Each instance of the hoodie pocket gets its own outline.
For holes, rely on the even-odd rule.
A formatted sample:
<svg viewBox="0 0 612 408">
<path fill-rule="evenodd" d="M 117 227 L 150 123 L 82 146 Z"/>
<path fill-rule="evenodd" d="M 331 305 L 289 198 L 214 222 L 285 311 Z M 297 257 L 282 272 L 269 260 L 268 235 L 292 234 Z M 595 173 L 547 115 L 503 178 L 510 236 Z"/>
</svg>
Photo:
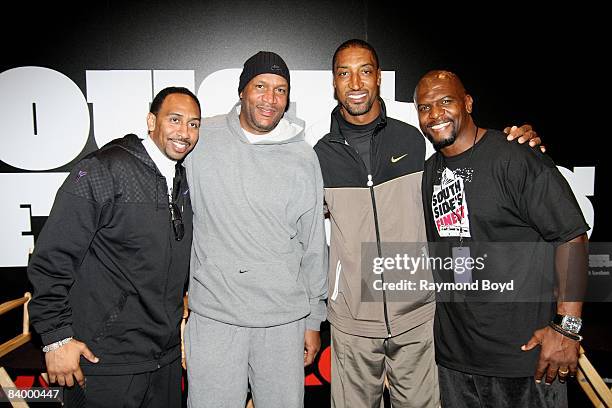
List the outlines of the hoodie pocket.
<svg viewBox="0 0 612 408">
<path fill-rule="evenodd" d="M 234 269 L 234 280 L 236 290 L 241 291 L 244 297 L 251 302 L 251 307 L 262 312 L 276 312 L 284 310 L 291 310 L 304 305 L 308 305 L 308 299 L 304 286 L 294 273 L 290 272 L 286 262 L 277 262 L 257 263 L 236 261 Z"/>
</svg>

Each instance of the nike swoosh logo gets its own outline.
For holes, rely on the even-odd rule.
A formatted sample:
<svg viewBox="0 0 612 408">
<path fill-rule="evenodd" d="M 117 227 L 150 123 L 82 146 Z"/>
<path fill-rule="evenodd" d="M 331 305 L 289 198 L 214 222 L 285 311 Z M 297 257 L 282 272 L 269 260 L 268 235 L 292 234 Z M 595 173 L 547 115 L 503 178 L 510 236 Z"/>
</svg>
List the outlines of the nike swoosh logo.
<svg viewBox="0 0 612 408">
<path fill-rule="evenodd" d="M 391 162 L 394 163 L 398 162 L 399 161 L 404 158 L 404 157 L 408 155 L 407 154 L 403 154 L 405 155 L 400 156 L 396 158 L 395 159 L 392 155 L 391 159 Z"/>
</svg>

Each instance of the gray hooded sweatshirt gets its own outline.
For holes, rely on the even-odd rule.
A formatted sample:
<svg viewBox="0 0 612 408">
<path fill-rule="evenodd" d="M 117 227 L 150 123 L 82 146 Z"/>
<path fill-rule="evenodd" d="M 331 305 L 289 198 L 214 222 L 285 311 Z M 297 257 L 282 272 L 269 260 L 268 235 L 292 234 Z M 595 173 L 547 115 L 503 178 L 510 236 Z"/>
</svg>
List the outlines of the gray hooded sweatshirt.
<svg viewBox="0 0 612 408">
<path fill-rule="evenodd" d="M 327 296 L 327 247 L 325 241 L 323 206 L 323 183 L 317 156 L 304 139 L 304 123 L 298 119 L 283 116 L 293 125 L 289 127 L 296 134 L 282 141 L 263 141 L 251 144 L 241 128 L 236 106 L 227 114 L 205 119 L 200 129 L 201 139 L 185 161 L 191 193 L 194 229 L 189 286 L 189 307 L 195 313 L 219 321 L 244 327 L 268 327 L 292 322 L 307 316 L 306 329 L 318 330 L 321 322 L 326 318 L 325 300 Z"/>
</svg>

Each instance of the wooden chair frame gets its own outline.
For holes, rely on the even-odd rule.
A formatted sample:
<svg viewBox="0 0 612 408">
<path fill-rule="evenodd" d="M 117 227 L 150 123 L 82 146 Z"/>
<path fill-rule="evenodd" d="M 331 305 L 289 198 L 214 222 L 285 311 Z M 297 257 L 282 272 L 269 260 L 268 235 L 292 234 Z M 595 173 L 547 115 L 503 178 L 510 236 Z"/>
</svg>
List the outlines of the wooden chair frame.
<svg viewBox="0 0 612 408">
<path fill-rule="evenodd" d="M 22 333 L 5 342 L 0 345 L 0 358 L 31 340 L 31 334 L 29 328 L 29 321 L 28 304 L 31 298 L 31 294 L 27 291 L 23 297 L 5 302 L 0 305 L 0 316 L 23 305 L 23 320 Z M 4 368 L 0 366 L 0 386 L 3 388 L 14 388 L 15 384 L 14 383 Z M 14 400 L 10 402 L 14 408 L 27 408 L 28 404 L 22 400 Z"/>
<path fill-rule="evenodd" d="M 578 363 L 578 367 L 577 380 L 581 387 L 592 403 L 594 407 L 601 408 L 612 408 L 612 389 L 609 388 L 595 369 L 587 357 L 583 348 L 581 346 L 580 351 L 580 355 Z"/>
</svg>

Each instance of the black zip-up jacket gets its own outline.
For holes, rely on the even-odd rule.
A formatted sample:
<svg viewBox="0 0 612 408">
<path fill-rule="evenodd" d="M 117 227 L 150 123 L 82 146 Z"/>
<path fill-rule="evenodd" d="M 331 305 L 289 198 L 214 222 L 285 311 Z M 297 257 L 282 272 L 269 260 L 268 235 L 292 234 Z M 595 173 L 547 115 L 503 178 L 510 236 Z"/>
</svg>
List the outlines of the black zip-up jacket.
<svg viewBox="0 0 612 408">
<path fill-rule="evenodd" d="M 131 374 L 154 370 L 180 357 L 180 325 L 183 307 L 183 297 L 188 275 L 192 228 L 192 214 L 184 168 L 179 164 L 174 182 L 173 200 L 181 210 L 185 234 L 181 242 L 175 239 L 169 207 L 167 184 L 137 136 L 129 135 L 111 142 L 85 158 L 76 165 L 58 192 L 51 212 L 38 239 L 28 269 L 28 276 L 33 286 L 34 292 L 29 308 L 32 323 L 45 345 L 71 336 L 85 343 L 100 360 L 96 365 L 81 357 L 81 366 L 85 374 Z"/>
<path fill-rule="evenodd" d="M 387 117 L 384 103 L 381 99 L 381 119 L 373 133 L 370 145 L 371 174 L 368 174 L 365 164 L 355 149 L 349 145 L 341 133 L 338 121 L 342 120 L 339 105 L 332 113 L 330 133 L 323 137 L 314 147 L 319 159 L 325 187 L 325 199 L 331 223 L 328 318 L 332 325 L 343 332 L 364 337 L 383 338 L 398 335 L 433 318 L 435 308 L 434 293 L 428 290 L 417 290 L 392 293 L 385 291 L 376 292 L 373 298 L 368 297 L 367 286 L 374 278 L 370 265 L 362 265 L 362 243 L 371 243 L 370 250 L 378 257 L 397 249 L 396 243 L 427 243 L 421 197 L 421 182 L 425 153 L 425 140 L 416 128 L 403 122 Z M 422 279 L 431 282 L 431 271 L 420 269 L 409 277 L 417 283 Z M 380 278 L 391 277 L 383 273 Z"/>
</svg>

